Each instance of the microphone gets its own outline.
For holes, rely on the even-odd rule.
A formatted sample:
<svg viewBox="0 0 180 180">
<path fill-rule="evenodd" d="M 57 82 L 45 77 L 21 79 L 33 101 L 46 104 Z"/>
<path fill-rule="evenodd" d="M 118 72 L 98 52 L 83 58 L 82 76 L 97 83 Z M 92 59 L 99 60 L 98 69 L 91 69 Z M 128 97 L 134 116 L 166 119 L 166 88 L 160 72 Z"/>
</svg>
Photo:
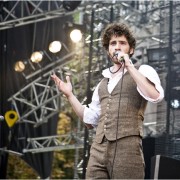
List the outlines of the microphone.
<svg viewBox="0 0 180 180">
<path fill-rule="evenodd" d="M 117 60 L 119 61 L 117 62 L 124 63 L 125 62 L 124 57 L 119 57 L 121 58 Z M 114 53 L 114 57 L 115 56 L 118 58 L 118 56 L 121 51 L 117 51 Z"/>
</svg>

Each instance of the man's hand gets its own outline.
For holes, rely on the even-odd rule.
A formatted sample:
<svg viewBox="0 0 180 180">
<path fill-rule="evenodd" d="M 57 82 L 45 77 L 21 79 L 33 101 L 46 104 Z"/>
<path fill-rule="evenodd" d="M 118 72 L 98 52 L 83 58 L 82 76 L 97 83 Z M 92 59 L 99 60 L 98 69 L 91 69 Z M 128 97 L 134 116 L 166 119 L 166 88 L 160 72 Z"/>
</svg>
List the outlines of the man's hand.
<svg viewBox="0 0 180 180">
<path fill-rule="evenodd" d="M 119 62 L 122 64 L 124 63 L 125 65 L 125 67 L 132 66 L 134 66 L 132 62 L 129 57 L 129 55 L 124 53 L 123 53 L 121 50 L 119 54 L 118 52 L 118 57 L 117 57 Z"/>
<path fill-rule="evenodd" d="M 66 80 L 67 82 L 62 81 L 61 79 L 54 74 L 52 75 L 51 76 L 51 77 L 54 81 L 60 91 L 67 97 L 71 96 L 72 94 L 72 85 L 70 81 L 70 77 L 68 76 L 66 76 Z"/>
</svg>

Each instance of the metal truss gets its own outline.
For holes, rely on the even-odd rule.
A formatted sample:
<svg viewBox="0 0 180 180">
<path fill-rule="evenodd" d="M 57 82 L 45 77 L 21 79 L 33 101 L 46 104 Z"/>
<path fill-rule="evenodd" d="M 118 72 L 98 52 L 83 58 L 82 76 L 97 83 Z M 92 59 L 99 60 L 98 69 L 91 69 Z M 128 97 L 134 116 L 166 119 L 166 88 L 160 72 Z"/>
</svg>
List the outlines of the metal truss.
<svg viewBox="0 0 180 180">
<path fill-rule="evenodd" d="M 0 30 L 2 30 L 12 28 L 29 24 L 37 22 L 45 21 L 56 18 L 66 16 L 73 14 L 74 14 L 74 11 L 67 11 L 63 6 L 63 1 L 54 1 L 49 0 L 45 1 L 33 1 L 29 0 L 25 1 L 17 0 L 19 1 L 1 1 L 0 4 L 1 11 L 0 20 Z M 77 11 L 79 10 L 74 10 Z"/>
<path fill-rule="evenodd" d="M 23 153 L 29 153 L 27 152 L 35 153 L 53 151 L 57 151 L 69 149 L 76 149 L 83 148 L 84 144 L 84 132 L 82 131 L 78 131 L 80 132 L 73 133 L 73 132 L 63 135 L 48 136 L 42 137 L 32 138 L 28 138 L 27 141 L 28 142 L 26 148 L 23 149 Z M 89 134 L 89 135 L 91 139 L 93 138 L 94 130 L 91 130 Z"/>
<path fill-rule="evenodd" d="M 82 134 L 83 134 L 82 132 L 79 134 L 75 134 L 73 133 L 64 135 L 50 136 L 35 138 L 28 138 L 27 141 L 28 143 L 25 149 L 23 149 L 23 153 L 29 153 L 27 152 L 35 153 L 51 151 L 58 151 L 62 150 L 69 149 L 83 148 L 83 141 Z M 73 143 L 71 142 L 76 141 Z M 82 138 L 79 138 L 80 137 Z"/>
<path fill-rule="evenodd" d="M 44 69 L 45 73 L 23 88 L 18 92 L 9 98 L 9 101 L 11 101 L 15 109 L 15 110 L 18 114 L 19 119 L 18 122 L 27 122 L 32 124 L 36 127 L 43 123 L 47 122 L 51 117 L 59 111 L 60 107 L 60 93 L 56 86 L 52 82 L 51 78 L 51 74 L 57 72 L 62 72 L 62 67 L 60 66 L 64 61 L 68 62 L 68 58 L 72 58 L 77 52 L 73 52 L 62 58 L 59 58 L 56 62 L 52 62 Z M 55 65 L 58 67 L 53 69 L 52 67 L 55 67 Z M 62 73 L 58 73 L 60 74 L 62 79 Z M 32 78 L 33 74 L 31 74 Z"/>
</svg>

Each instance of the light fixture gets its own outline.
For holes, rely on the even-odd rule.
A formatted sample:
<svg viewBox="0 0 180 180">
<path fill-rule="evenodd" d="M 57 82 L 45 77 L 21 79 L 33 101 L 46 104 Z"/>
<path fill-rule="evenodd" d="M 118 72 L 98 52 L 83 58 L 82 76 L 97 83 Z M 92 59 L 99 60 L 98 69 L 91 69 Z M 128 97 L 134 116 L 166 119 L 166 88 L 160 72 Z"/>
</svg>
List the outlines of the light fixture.
<svg viewBox="0 0 180 180">
<path fill-rule="evenodd" d="M 54 41 L 50 43 L 49 47 L 49 51 L 53 53 L 56 53 L 60 51 L 62 47 L 62 44 L 58 41 Z"/>
<path fill-rule="evenodd" d="M 80 0 L 78 1 L 71 1 L 73 0 L 69 1 L 65 0 L 63 2 L 63 8 L 67 10 L 68 11 L 73 11 L 74 10 L 80 5 L 81 1 Z"/>
<path fill-rule="evenodd" d="M 23 61 L 17 61 L 14 66 L 14 70 L 17 72 L 23 72 L 25 68 L 25 65 Z"/>
<path fill-rule="evenodd" d="M 80 30 L 79 29 L 75 29 L 71 31 L 70 36 L 71 40 L 76 43 L 80 41 L 82 38 L 82 34 Z"/>
<path fill-rule="evenodd" d="M 38 62 L 42 61 L 43 56 L 43 52 L 41 51 L 37 51 L 32 53 L 31 58 L 30 58 L 33 63 L 40 63 Z"/>
<path fill-rule="evenodd" d="M 180 101 L 177 99 L 173 99 L 175 100 L 171 100 L 171 106 L 173 109 L 177 109 L 180 108 Z"/>
</svg>

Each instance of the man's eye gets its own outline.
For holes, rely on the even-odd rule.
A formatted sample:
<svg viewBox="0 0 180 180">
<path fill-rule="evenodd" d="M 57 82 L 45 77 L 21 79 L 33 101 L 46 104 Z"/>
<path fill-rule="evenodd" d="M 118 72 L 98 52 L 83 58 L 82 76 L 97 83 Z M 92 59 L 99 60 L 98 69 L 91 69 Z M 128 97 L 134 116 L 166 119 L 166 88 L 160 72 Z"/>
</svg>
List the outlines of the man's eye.
<svg viewBox="0 0 180 180">
<path fill-rule="evenodd" d="M 116 45 L 116 42 L 112 42 L 109 44 L 113 45 Z"/>
<path fill-rule="evenodd" d="M 124 45 L 127 43 L 122 41 L 121 44 Z"/>
</svg>

